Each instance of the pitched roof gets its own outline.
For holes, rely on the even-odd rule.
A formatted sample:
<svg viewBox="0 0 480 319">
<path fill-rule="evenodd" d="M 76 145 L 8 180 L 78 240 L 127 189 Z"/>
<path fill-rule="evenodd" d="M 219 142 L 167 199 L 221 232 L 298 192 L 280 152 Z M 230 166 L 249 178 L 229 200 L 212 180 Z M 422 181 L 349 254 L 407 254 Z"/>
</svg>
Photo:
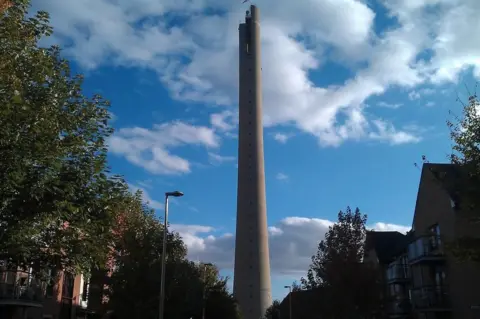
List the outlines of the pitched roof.
<svg viewBox="0 0 480 319">
<path fill-rule="evenodd" d="M 409 240 L 409 236 L 396 231 L 367 231 L 365 246 L 365 251 L 370 251 L 368 250 L 374 249 L 378 257 L 379 263 L 384 264 L 390 263 L 399 253 L 407 247 Z"/>
</svg>

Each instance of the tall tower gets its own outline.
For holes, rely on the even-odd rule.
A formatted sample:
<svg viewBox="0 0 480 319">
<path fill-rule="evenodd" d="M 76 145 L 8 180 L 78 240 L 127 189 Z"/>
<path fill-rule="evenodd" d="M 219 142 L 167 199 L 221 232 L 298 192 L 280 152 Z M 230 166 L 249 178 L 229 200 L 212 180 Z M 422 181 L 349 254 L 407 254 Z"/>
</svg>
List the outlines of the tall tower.
<svg viewBox="0 0 480 319">
<path fill-rule="evenodd" d="M 239 29 L 239 126 L 237 211 L 234 278 L 234 294 L 238 302 L 244 319 L 260 319 L 271 304 L 271 288 L 266 206 L 262 112 L 261 57 L 259 14 L 258 8 L 252 5 L 245 18 L 245 22 L 240 24 Z"/>
</svg>

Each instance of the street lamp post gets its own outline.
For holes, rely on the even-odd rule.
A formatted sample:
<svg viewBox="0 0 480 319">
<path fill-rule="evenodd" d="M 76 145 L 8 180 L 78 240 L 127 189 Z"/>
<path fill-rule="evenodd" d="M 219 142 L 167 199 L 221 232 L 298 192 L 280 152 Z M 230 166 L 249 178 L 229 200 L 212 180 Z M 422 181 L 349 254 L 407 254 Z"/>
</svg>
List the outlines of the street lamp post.
<svg viewBox="0 0 480 319">
<path fill-rule="evenodd" d="M 163 234 L 162 250 L 161 271 L 160 295 L 159 308 L 159 319 L 164 319 L 164 312 L 165 290 L 165 278 L 166 266 L 167 236 L 168 228 L 167 230 L 168 216 L 168 201 L 169 197 L 180 197 L 184 195 L 181 191 L 176 191 L 172 192 L 166 192 L 165 195 L 164 221 Z"/>
<path fill-rule="evenodd" d="M 206 284 L 207 274 L 207 266 L 212 266 L 212 264 L 210 263 L 205 263 L 204 265 L 203 263 L 204 269 L 204 275 L 203 282 L 204 284 L 202 306 L 202 319 L 205 319 L 206 305 L 206 292 L 207 288 Z"/>
<path fill-rule="evenodd" d="M 289 319 L 292 319 L 292 287 L 290 286 L 285 286 L 283 287 L 289 289 Z"/>
</svg>

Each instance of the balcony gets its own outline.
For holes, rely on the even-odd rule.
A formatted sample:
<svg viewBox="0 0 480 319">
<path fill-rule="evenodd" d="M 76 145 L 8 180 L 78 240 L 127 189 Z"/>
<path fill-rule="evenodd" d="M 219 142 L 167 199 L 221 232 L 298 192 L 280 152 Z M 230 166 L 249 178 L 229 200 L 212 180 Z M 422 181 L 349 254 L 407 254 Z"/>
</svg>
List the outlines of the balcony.
<svg viewBox="0 0 480 319">
<path fill-rule="evenodd" d="M 415 310 L 422 311 L 450 311 L 451 308 L 450 299 L 446 286 L 425 286 L 421 287 L 412 289 L 411 294 L 412 305 Z"/>
<path fill-rule="evenodd" d="M 0 276 L 0 305 L 13 305 L 35 307 L 42 307 L 43 295 L 42 289 L 35 279 L 26 277 L 21 277 L 20 275 L 20 280 L 14 280 L 13 282 L 5 280 L 5 276 Z M 18 276 L 16 272 L 9 272 L 16 277 L 12 279 L 18 279 Z M 0 274 L 0 275 L 4 275 L 6 273 Z"/>
<path fill-rule="evenodd" d="M 439 235 L 432 234 L 434 235 L 419 237 L 413 242 L 409 244 L 408 251 L 408 260 L 410 265 L 426 262 L 438 262 L 445 261 L 445 256 L 444 254 L 442 242 Z"/>
<path fill-rule="evenodd" d="M 386 274 L 386 278 L 387 284 L 399 283 L 406 282 L 408 281 L 410 277 L 409 268 L 407 264 L 405 264 L 400 260 L 401 261 L 396 261 L 390 264 L 387 270 Z"/>
</svg>

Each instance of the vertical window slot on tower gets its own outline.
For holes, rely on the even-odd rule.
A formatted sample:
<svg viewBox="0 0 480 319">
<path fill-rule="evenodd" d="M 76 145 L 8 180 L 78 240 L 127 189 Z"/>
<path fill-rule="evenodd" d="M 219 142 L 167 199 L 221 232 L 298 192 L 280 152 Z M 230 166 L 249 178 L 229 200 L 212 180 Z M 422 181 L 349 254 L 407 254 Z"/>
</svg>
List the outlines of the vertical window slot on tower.
<svg viewBox="0 0 480 319">
<path fill-rule="evenodd" d="M 251 42 L 251 18 L 247 16 L 246 21 L 245 36 L 246 44 L 245 42 L 246 53 L 248 54 L 252 53 L 250 52 Z"/>
</svg>

